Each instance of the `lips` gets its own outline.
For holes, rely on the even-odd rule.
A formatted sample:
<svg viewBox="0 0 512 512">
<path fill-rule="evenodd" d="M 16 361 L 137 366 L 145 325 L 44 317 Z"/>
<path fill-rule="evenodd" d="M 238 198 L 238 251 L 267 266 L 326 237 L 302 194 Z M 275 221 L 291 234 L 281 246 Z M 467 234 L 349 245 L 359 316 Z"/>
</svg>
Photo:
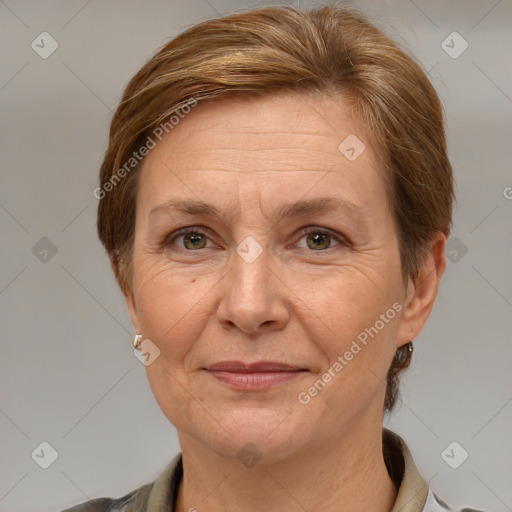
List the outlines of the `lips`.
<svg viewBox="0 0 512 512">
<path fill-rule="evenodd" d="M 269 361 L 264 361 L 248 364 L 238 361 L 225 361 L 211 365 L 207 369 L 211 371 L 220 371 L 240 373 L 257 373 L 276 372 L 297 371 L 306 370 L 298 366 L 293 366 L 277 362 Z"/>
<path fill-rule="evenodd" d="M 223 361 L 225 362 L 216 363 L 206 368 L 209 374 L 214 377 L 217 381 L 237 391 L 258 391 L 268 389 L 292 380 L 307 372 L 305 368 L 272 361 L 264 361 L 248 364 L 238 361 Z"/>
</svg>

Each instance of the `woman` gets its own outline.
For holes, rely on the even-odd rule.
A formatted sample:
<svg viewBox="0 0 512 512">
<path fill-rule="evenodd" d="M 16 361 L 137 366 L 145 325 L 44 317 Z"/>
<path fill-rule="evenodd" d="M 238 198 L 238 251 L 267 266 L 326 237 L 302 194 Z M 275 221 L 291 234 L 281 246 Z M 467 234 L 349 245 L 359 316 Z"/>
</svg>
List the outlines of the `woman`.
<svg viewBox="0 0 512 512">
<path fill-rule="evenodd" d="M 420 477 L 404 441 L 381 425 L 398 398 L 398 376 L 410 363 L 413 341 L 431 312 L 446 264 L 444 248 L 451 224 L 453 177 L 447 155 L 441 103 L 423 71 L 396 45 L 354 9 L 330 7 L 305 12 L 289 7 L 274 7 L 207 21 L 189 29 L 162 48 L 132 79 L 112 120 L 109 143 L 100 172 L 98 231 L 127 304 L 136 335 L 133 343 L 145 364 L 152 391 L 165 416 L 177 429 L 181 450 L 157 480 L 118 499 L 97 499 L 68 510 L 81 511 L 213 511 L 371 510 L 375 512 L 409 512 L 449 510 Z"/>
</svg>

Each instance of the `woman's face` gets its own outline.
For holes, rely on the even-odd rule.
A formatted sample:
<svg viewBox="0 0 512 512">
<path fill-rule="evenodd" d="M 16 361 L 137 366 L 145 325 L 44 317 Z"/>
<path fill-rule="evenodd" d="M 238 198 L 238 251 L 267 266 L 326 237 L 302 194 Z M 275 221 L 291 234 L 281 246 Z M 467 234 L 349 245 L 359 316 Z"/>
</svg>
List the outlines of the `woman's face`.
<svg viewBox="0 0 512 512">
<path fill-rule="evenodd" d="M 133 297 L 126 297 L 134 328 L 161 351 L 146 369 L 157 402 L 168 419 L 178 430 L 181 444 L 195 442 L 222 455 L 234 456 L 251 442 L 263 456 L 276 460 L 323 445 L 358 425 L 371 424 L 380 429 L 387 371 L 397 347 L 406 343 L 418 332 L 404 313 L 407 297 L 401 273 L 397 236 L 382 176 L 384 168 L 363 132 L 341 104 L 328 98 L 289 94 L 255 99 L 230 99 L 197 105 L 145 159 L 139 179 L 135 235 Z M 263 362 L 288 365 L 296 371 L 284 371 L 276 366 L 262 366 L 249 373 L 214 370 L 211 366 L 231 360 L 249 364 Z M 177 231 L 190 227 L 190 234 Z"/>
</svg>

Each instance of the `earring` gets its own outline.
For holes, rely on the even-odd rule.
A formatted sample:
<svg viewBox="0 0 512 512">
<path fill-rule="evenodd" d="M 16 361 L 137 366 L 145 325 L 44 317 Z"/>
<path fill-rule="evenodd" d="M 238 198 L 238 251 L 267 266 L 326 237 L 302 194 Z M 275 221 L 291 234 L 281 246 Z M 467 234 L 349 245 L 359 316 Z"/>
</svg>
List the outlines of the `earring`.
<svg viewBox="0 0 512 512">
<path fill-rule="evenodd" d="M 408 344 L 408 350 L 411 354 L 413 351 L 413 340 L 411 340 Z"/>
<path fill-rule="evenodd" d="M 134 349 L 137 350 L 141 350 L 141 348 L 140 346 L 143 340 L 143 336 L 140 334 L 136 334 L 133 340 L 132 344 Z"/>
</svg>

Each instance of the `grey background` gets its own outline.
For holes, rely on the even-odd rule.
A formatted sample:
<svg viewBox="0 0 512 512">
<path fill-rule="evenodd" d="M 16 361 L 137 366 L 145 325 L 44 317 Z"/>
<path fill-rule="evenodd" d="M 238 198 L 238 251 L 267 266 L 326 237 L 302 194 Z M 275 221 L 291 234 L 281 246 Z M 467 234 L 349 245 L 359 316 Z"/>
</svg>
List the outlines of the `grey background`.
<svg viewBox="0 0 512 512">
<path fill-rule="evenodd" d="M 2 232 L 0 279 L 1 334 L 0 413 L 0 511 L 54 511 L 98 496 L 119 496 L 155 478 L 179 448 L 175 432 L 158 408 L 146 380 L 144 366 L 131 354 L 132 327 L 94 227 L 97 202 L 92 193 L 107 140 L 108 123 L 125 84 L 154 51 L 184 29 L 202 20 L 238 10 L 272 3 L 224 0 L 78 1 L 0 1 L 0 37 L 3 50 L 0 81 L 2 165 L 0 195 L 0 221 Z M 386 423 L 406 439 L 422 474 L 436 492 L 454 507 L 466 505 L 498 512 L 512 510 L 512 382 L 511 373 L 512 243 L 511 228 L 512 206 L 511 143 L 512 86 L 510 65 L 512 6 L 508 0 L 455 1 L 399 0 L 394 2 L 354 2 L 391 35 L 407 46 L 424 66 L 443 100 L 447 118 L 449 151 L 456 175 L 458 204 L 455 210 L 452 253 L 432 317 L 416 343 L 413 365 L 403 383 L 403 405 Z M 31 42 L 45 30 L 60 44 L 50 58 L 42 59 L 31 47 Z M 446 53 L 440 43 L 455 30 L 470 44 L 467 50 L 455 60 Z M 440 454 L 454 440 L 470 454 L 457 470 L 448 466 Z M 58 459 L 47 469 L 42 469 L 30 456 L 43 440 L 58 452 Z M 47 246 L 50 239 L 57 252 L 42 253 Z M 302 7 L 318 4 L 300 2 Z"/>
</svg>

